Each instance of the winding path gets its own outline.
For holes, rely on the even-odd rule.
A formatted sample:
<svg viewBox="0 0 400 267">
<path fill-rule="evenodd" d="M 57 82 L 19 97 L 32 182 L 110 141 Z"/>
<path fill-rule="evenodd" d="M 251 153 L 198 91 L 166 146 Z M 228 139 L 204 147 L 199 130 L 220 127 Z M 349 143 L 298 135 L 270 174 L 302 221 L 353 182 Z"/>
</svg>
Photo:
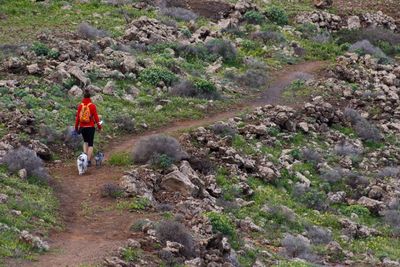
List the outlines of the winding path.
<svg viewBox="0 0 400 267">
<path fill-rule="evenodd" d="M 54 188 L 60 203 L 60 212 L 66 228 L 61 232 L 55 232 L 50 235 L 50 241 L 51 251 L 41 256 L 35 262 L 17 261 L 9 262 L 7 266 L 33 266 L 46 267 L 81 266 L 87 264 L 99 264 L 104 257 L 123 244 L 133 234 L 129 229 L 135 221 L 146 218 L 157 219 L 159 215 L 150 213 L 136 213 L 126 212 L 116 209 L 115 201 L 100 197 L 100 189 L 104 184 L 118 181 L 123 174 L 123 169 L 105 164 L 100 168 L 92 167 L 86 176 L 77 176 L 75 162 L 68 162 L 64 164 L 58 164 L 50 169 L 51 174 L 55 177 Z M 242 102 L 228 111 L 208 116 L 200 120 L 187 120 L 177 122 L 165 127 L 139 135 L 127 136 L 115 142 L 111 142 L 106 151 L 106 155 L 110 155 L 116 152 L 129 151 L 133 148 L 138 139 L 152 134 L 161 133 L 169 134 L 189 128 L 202 126 L 233 117 L 241 111 L 268 104 L 282 104 L 281 95 L 283 90 L 301 75 L 307 74 L 312 75 L 316 74 L 325 66 L 325 62 L 307 62 L 301 64 L 290 66 L 284 70 L 275 73 L 273 83 L 258 98 Z"/>
</svg>

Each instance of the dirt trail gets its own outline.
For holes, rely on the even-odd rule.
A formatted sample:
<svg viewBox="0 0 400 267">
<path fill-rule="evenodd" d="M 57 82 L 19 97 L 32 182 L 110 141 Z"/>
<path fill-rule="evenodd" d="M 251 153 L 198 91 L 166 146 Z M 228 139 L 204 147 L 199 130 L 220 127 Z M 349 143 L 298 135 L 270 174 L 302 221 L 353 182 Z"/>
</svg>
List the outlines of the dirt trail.
<svg viewBox="0 0 400 267">
<path fill-rule="evenodd" d="M 126 241 L 131 235 L 129 228 L 136 221 L 144 218 L 155 219 L 159 215 L 148 213 L 147 214 L 123 212 L 115 208 L 115 201 L 100 197 L 100 189 L 105 184 L 117 180 L 124 174 L 121 168 L 105 165 L 100 168 L 92 167 L 86 175 L 78 177 L 74 161 L 69 163 L 56 165 L 49 170 L 54 178 L 54 184 L 55 192 L 60 202 L 60 212 L 65 225 L 64 231 L 51 233 L 50 240 L 51 251 L 39 257 L 37 262 L 11 262 L 6 266 L 37 266 L 44 267 L 81 266 L 85 264 L 95 264 L 101 262 L 103 258 Z M 180 121 L 159 129 L 135 136 L 127 136 L 115 142 L 111 142 L 105 152 L 107 156 L 116 152 L 129 151 L 133 148 L 138 139 L 155 133 L 172 133 L 194 127 L 198 127 L 233 117 L 244 110 L 267 104 L 278 104 L 282 103 L 280 96 L 283 90 L 301 75 L 304 77 L 304 73 L 311 75 L 317 73 L 325 66 L 324 62 L 308 62 L 291 66 L 286 69 L 275 74 L 274 80 L 267 90 L 256 99 L 245 101 L 228 111 L 209 116 L 200 120 L 190 120 Z"/>
</svg>

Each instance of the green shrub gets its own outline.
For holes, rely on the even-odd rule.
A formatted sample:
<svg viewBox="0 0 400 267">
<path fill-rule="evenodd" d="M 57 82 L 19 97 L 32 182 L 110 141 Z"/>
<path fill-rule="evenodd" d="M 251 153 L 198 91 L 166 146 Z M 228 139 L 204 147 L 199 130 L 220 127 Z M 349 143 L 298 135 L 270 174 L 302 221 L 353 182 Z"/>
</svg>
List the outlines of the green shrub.
<svg viewBox="0 0 400 267">
<path fill-rule="evenodd" d="M 173 161 L 168 155 L 164 154 L 154 154 L 151 159 L 151 164 L 154 168 L 159 169 L 165 169 L 163 170 L 170 168 L 173 163 Z"/>
<path fill-rule="evenodd" d="M 37 56 L 43 56 L 53 58 L 58 58 L 59 56 L 59 52 L 51 49 L 46 45 L 42 43 L 38 42 L 35 42 L 32 46 L 32 50 L 36 55 Z"/>
<path fill-rule="evenodd" d="M 132 164 L 132 159 L 129 153 L 116 153 L 111 155 L 108 161 L 110 165 L 117 166 L 126 166 Z"/>
<path fill-rule="evenodd" d="M 36 56 L 47 56 L 49 54 L 50 50 L 45 44 L 39 42 L 35 42 L 32 46 L 32 49 Z"/>
<path fill-rule="evenodd" d="M 270 8 L 266 10 L 266 16 L 273 22 L 279 25 L 283 26 L 288 24 L 289 20 L 288 16 L 285 10 L 279 7 L 275 6 L 271 6 Z"/>
<path fill-rule="evenodd" d="M 141 254 L 142 253 L 138 250 L 133 248 L 127 247 L 128 248 L 124 248 L 121 253 L 122 259 L 127 262 L 134 262 L 138 261 L 139 258 Z"/>
<path fill-rule="evenodd" d="M 266 21 L 264 20 L 266 19 L 264 15 L 261 13 L 257 11 L 253 10 L 249 11 L 248 11 L 244 14 L 243 19 L 248 22 L 254 24 L 261 24 Z"/>
<path fill-rule="evenodd" d="M 341 210 L 341 211 L 344 215 L 349 216 L 353 213 L 354 213 L 361 217 L 367 217 L 371 215 L 370 211 L 365 207 L 360 205 L 349 205 L 351 206 L 347 206 L 342 209 Z"/>
<path fill-rule="evenodd" d="M 233 223 L 230 218 L 223 214 L 214 212 L 209 212 L 207 215 L 210 220 L 214 232 L 220 232 L 225 235 L 231 238 L 232 239 L 236 239 L 237 235 L 235 227 Z"/>
<path fill-rule="evenodd" d="M 172 85 L 172 83 L 178 80 L 177 76 L 175 74 L 168 70 L 160 67 L 155 67 L 151 68 L 147 68 L 140 73 L 139 80 L 143 83 L 151 85 L 156 86 L 161 82 L 165 82 L 163 83 L 168 86 Z"/>
</svg>

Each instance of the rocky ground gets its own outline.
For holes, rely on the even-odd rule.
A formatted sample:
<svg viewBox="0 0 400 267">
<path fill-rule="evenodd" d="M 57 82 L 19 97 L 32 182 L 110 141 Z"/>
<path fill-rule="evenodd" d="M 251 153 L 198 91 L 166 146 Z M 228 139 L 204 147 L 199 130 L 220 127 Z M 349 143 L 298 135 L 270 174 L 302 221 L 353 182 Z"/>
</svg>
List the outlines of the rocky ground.
<svg viewBox="0 0 400 267">
<path fill-rule="evenodd" d="M 29 3 L 21 1 L 21 10 L 33 4 L 37 12 L 56 10 L 73 19 L 88 12 L 87 21 L 115 19 L 113 28 L 94 26 L 80 18 L 73 31 L 38 33 L 30 45 L 2 45 L 0 76 L 0 160 L 9 167 L 0 183 L 8 184 L 0 193 L 0 213 L 8 219 L 0 220 L 0 240 L 12 240 L 24 248 L 12 249 L 13 244 L 0 251 L 0 257 L 26 257 L 49 248 L 41 238 L 55 223 L 54 215 L 24 214 L 24 220 L 39 219 L 43 223 L 33 235 L 24 230 L 35 229 L 22 222 L 11 229 L 10 218 L 19 218 L 19 195 L 8 171 L 15 172 L 26 185 L 42 185 L 45 193 L 49 189 L 42 184 L 49 178 L 40 159 L 55 162 L 70 157 L 79 149 L 80 140 L 71 135 L 71 121 L 84 88 L 91 90 L 106 123 L 103 143 L 123 135 L 143 132 L 180 119 L 201 117 L 227 108 L 243 99 L 256 96 L 269 84 L 271 71 L 306 60 L 326 60 L 332 63 L 322 76 L 312 79 L 299 77 L 284 93 L 288 106 L 269 105 L 217 124 L 188 131 L 178 137 L 152 136 L 139 142 L 132 153 L 134 163 L 118 183 L 105 185 L 103 194 L 129 204 L 134 210 L 155 211 L 165 218 L 160 221 L 141 221 L 132 225 L 132 238 L 112 256 L 103 261 L 107 266 L 315 266 L 359 265 L 376 266 L 399 266 L 400 170 L 398 166 L 400 119 L 399 105 L 400 75 L 400 41 L 398 18 L 373 9 L 349 14 L 328 10 L 313 9 L 313 5 L 296 2 L 289 6 L 273 1 L 254 2 L 242 0 L 231 3 L 211 0 L 209 5 L 199 5 L 198 1 L 93 2 L 89 1 Z M 0 28 L 22 14 L 11 12 L 12 7 L 5 5 L 0 11 Z M 112 163 L 130 166 L 131 158 L 125 155 L 110 155 Z M 39 210 L 53 209 L 55 204 L 45 207 L 39 202 Z M 14 157 L 24 164 L 12 164 Z M 15 151 L 20 145 L 27 148 Z"/>
</svg>

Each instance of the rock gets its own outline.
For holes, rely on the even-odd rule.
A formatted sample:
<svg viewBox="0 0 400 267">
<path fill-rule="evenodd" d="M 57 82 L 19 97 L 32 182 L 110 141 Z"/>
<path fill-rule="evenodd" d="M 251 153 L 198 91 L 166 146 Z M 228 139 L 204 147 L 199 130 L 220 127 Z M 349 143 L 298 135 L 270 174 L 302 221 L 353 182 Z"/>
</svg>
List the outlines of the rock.
<svg viewBox="0 0 400 267">
<path fill-rule="evenodd" d="M 193 184 L 188 177 L 178 170 L 177 170 L 170 173 L 164 177 L 163 178 L 160 185 L 161 187 L 170 192 L 179 192 L 183 195 L 189 196 L 191 195 L 198 190 L 198 187 Z"/>
<path fill-rule="evenodd" d="M 346 194 L 344 191 L 339 191 L 334 193 L 329 191 L 328 196 L 329 203 L 334 204 L 344 203 L 345 202 Z"/>
<path fill-rule="evenodd" d="M 136 249 L 139 248 L 141 248 L 141 246 L 140 242 L 136 241 L 138 240 L 132 239 L 128 239 L 128 247 Z"/>
<path fill-rule="evenodd" d="M 4 61 L 3 64 L 4 68 L 10 72 L 14 73 L 23 72 L 25 69 L 25 62 L 24 62 L 19 58 L 15 57 L 11 57 Z"/>
<path fill-rule="evenodd" d="M 26 169 L 22 169 L 18 171 L 18 175 L 22 180 L 26 180 L 27 178 L 27 173 Z"/>
<path fill-rule="evenodd" d="M 7 202 L 8 200 L 8 195 L 4 194 L 0 194 L 0 204 L 3 204 Z"/>
<path fill-rule="evenodd" d="M 270 168 L 265 166 L 260 166 L 258 167 L 258 171 L 259 173 L 261 178 L 266 181 L 271 181 L 275 180 L 277 176 L 276 175 L 273 169 Z"/>
<path fill-rule="evenodd" d="M 372 186 L 368 194 L 368 197 L 375 200 L 379 200 L 382 199 L 382 198 L 385 193 L 384 190 L 379 186 L 375 185 L 373 186 Z"/>
<path fill-rule="evenodd" d="M 246 231 L 259 232 L 263 232 L 263 229 L 254 223 L 250 217 L 246 217 L 244 220 L 240 220 L 239 222 L 239 226 L 242 230 Z"/>
<path fill-rule="evenodd" d="M 162 250 L 170 252 L 175 255 L 180 255 L 181 252 L 184 247 L 182 244 L 175 242 L 167 241 L 166 243 L 166 247 Z"/>
<path fill-rule="evenodd" d="M 38 64 L 35 63 L 35 64 L 28 65 L 27 68 L 28 73 L 32 75 L 33 74 L 38 74 L 40 72 L 40 68 L 39 68 Z"/>
<path fill-rule="evenodd" d="M 202 266 L 202 262 L 201 258 L 193 258 L 195 259 L 185 261 L 185 266 L 190 267 L 200 267 Z"/>
<path fill-rule="evenodd" d="M 68 68 L 68 73 L 75 78 L 84 86 L 86 86 L 90 84 L 90 79 L 88 79 L 80 68 L 76 66 L 74 66 L 69 69 Z"/>
<path fill-rule="evenodd" d="M 115 83 L 113 81 L 109 81 L 105 86 L 106 87 L 104 87 L 102 92 L 107 95 L 114 95 L 115 91 Z"/>
<path fill-rule="evenodd" d="M 136 73 L 138 70 L 138 66 L 136 60 L 133 56 L 126 56 L 123 61 L 121 65 L 123 73 L 130 73 L 128 72 Z"/>
<path fill-rule="evenodd" d="M 36 152 L 37 156 L 38 156 L 42 159 L 46 160 L 50 160 L 51 158 L 51 151 L 49 148 L 49 147 L 42 143 L 38 140 L 31 140 L 28 146 L 28 148 L 29 148 Z"/>
<path fill-rule="evenodd" d="M 300 129 L 306 133 L 310 132 L 309 131 L 309 127 L 308 124 L 304 122 L 300 122 L 298 125 Z"/>
<path fill-rule="evenodd" d="M 151 19 L 147 17 L 142 17 L 129 24 L 126 30 L 123 39 L 129 41 L 136 41 L 140 43 L 147 44 L 151 44 L 161 42 L 174 42 L 178 36 L 178 32 L 175 28 L 168 26 L 154 19 Z"/>
<path fill-rule="evenodd" d="M 314 0 L 314 6 L 317 8 L 323 9 L 331 7 L 333 3 L 333 0 Z"/>
<path fill-rule="evenodd" d="M 400 267 L 400 263 L 399 261 L 395 261 L 388 258 L 384 258 L 382 262 L 382 267 Z"/>
<path fill-rule="evenodd" d="M 68 95 L 74 97 L 81 97 L 83 94 L 83 90 L 77 86 L 75 85 L 68 91 Z"/>
<path fill-rule="evenodd" d="M 46 251 L 48 251 L 50 248 L 47 242 L 46 242 L 42 240 L 38 237 L 30 234 L 29 233 L 28 231 L 22 231 L 20 235 L 20 240 L 25 242 L 31 245 L 41 252 Z"/>
<path fill-rule="evenodd" d="M 22 212 L 18 210 L 11 210 L 11 214 L 15 216 L 21 216 L 22 214 Z"/>
<path fill-rule="evenodd" d="M 352 30 L 361 28 L 361 22 L 359 17 L 357 16 L 350 16 L 347 21 L 347 25 L 348 29 Z"/>
<path fill-rule="evenodd" d="M 376 214 L 378 214 L 383 210 L 384 206 L 383 202 L 379 201 L 363 196 L 357 202 L 357 204 L 361 205 L 367 208 L 372 212 Z"/>
</svg>

